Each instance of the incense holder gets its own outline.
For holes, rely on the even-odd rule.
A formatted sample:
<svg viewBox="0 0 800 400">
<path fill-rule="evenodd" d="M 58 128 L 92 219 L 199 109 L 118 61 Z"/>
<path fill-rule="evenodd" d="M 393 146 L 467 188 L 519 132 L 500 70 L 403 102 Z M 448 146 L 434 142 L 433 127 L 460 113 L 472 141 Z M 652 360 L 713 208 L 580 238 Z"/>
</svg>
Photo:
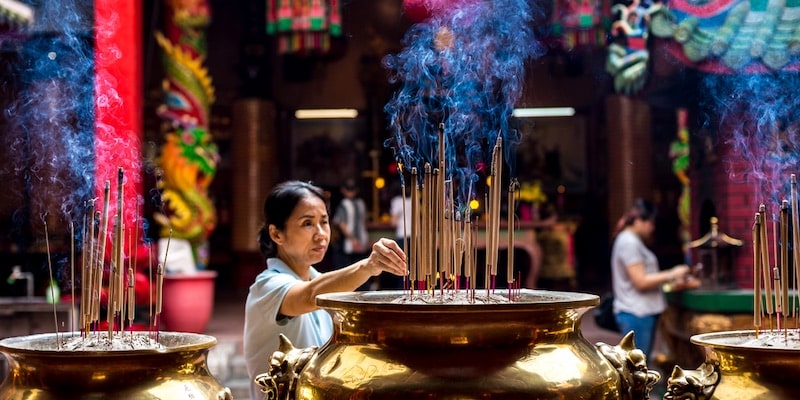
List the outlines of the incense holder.
<svg viewBox="0 0 800 400">
<path fill-rule="evenodd" d="M 800 365 L 797 361 L 800 357 L 800 346 L 797 329 L 787 331 L 762 331 L 758 336 L 754 330 L 728 331 L 695 335 L 691 337 L 691 342 L 702 347 L 706 354 L 706 361 L 696 370 L 685 370 L 676 366 L 667 382 L 667 392 L 664 396 L 665 400 L 693 398 L 699 400 L 709 399 L 766 400 L 800 399 Z"/>
<path fill-rule="evenodd" d="M 647 399 L 652 386 L 661 376 L 647 369 L 642 351 L 634 348 L 632 332 L 618 346 L 589 344 L 581 334 L 580 316 L 599 303 L 598 295 L 522 289 L 510 293 L 514 301 L 507 301 L 506 290 L 499 290 L 494 294 L 460 291 L 433 292 L 423 296 L 401 291 L 383 291 L 327 294 L 317 297 L 317 305 L 335 314 L 335 330 L 332 338 L 320 348 L 295 349 L 285 337 L 281 337 L 281 348 L 267 361 L 271 370 L 255 379 L 268 399 L 407 399 L 412 398 L 485 399 L 556 398 L 607 399 Z"/>
<path fill-rule="evenodd" d="M 160 347 L 149 349 L 125 349 L 124 343 L 129 332 L 123 332 L 119 334 L 123 345 L 113 350 L 66 350 L 58 345 L 73 334 L 44 334 L 10 338 L 0 341 L 0 350 L 8 359 L 8 376 L 0 386 L 0 398 L 10 400 L 93 399 L 196 399 L 232 400 L 231 390 L 222 386 L 210 373 L 207 366 L 208 350 L 217 343 L 214 337 L 190 333 L 160 332 L 158 340 Z"/>
</svg>

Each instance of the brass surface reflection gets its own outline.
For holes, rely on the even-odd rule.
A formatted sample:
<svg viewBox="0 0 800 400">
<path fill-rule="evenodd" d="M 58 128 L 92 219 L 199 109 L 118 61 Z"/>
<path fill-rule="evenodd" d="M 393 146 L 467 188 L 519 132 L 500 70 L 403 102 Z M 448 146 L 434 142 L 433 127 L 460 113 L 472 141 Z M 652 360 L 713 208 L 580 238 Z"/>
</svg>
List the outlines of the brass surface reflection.
<svg viewBox="0 0 800 400">
<path fill-rule="evenodd" d="M 189 333 L 159 332 L 159 341 L 164 347 L 157 349 L 93 351 L 71 350 L 62 350 L 57 347 L 56 334 L 44 334 L 10 338 L 0 341 L 0 350 L 8 361 L 8 376 L 0 386 L 0 399 L 9 400 L 100 399 L 195 399 L 228 400 L 233 399 L 230 390 L 222 386 L 210 373 L 207 366 L 208 350 L 216 344 L 216 339 L 211 336 Z M 63 340 L 64 334 L 58 334 L 59 340 Z M 121 333 L 122 340 L 129 332 Z"/>
<path fill-rule="evenodd" d="M 292 399 L 523 399 L 646 399 L 652 382 L 637 396 L 617 369 L 639 368 L 643 365 L 626 364 L 629 348 L 604 345 L 609 352 L 620 355 L 618 365 L 614 365 L 598 347 L 585 341 L 580 328 L 580 316 L 600 302 L 597 295 L 522 289 L 513 301 L 470 302 L 469 292 L 451 293 L 452 299 L 437 301 L 434 295 L 424 301 L 414 301 L 406 291 L 389 291 L 325 294 L 317 298 L 317 304 L 335 314 L 335 331 L 332 339 L 319 349 L 296 349 L 283 336 L 281 348 L 270 361 L 271 371 L 255 380 L 266 392 L 265 398 Z"/>
</svg>

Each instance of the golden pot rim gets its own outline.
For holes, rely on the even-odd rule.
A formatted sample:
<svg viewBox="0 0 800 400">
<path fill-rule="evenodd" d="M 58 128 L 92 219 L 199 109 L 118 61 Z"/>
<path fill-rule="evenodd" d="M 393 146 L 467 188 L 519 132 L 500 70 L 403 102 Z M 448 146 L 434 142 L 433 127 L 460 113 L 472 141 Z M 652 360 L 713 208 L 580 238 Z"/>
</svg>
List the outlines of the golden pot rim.
<svg viewBox="0 0 800 400">
<path fill-rule="evenodd" d="M 733 352 L 764 353 L 787 353 L 796 354 L 800 353 L 800 347 L 773 346 L 773 347 L 758 346 L 745 343 L 747 341 L 757 339 L 756 330 L 736 330 L 734 331 L 726 331 L 697 334 L 690 337 L 690 341 L 694 344 L 711 348 L 722 351 Z M 759 332 L 764 335 L 764 330 Z"/>
<path fill-rule="evenodd" d="M 329 293 L 316 296 L 316 302 L 318 306 L 326 309 L 339 310 L 356 309 L 360 311 L 396 312 L 453 313 L 536 311 L 590 308 L 599 304 L 599 296 L 587 293 L 528 289 L 520 289 L 515 291 L 516 298 L 513 302 L 476 303 L 403 303 L 393 301 L 402 296 L 410 296 L 409 291 L 405 290 L 393 290 Z M 507 294 L 507 289 L 495 289 L 494 295 L 501 296 Z M 486 289 L 477 289 L 476 294 L 485 298 Z M 467 290 L 450 291 L 466 297 Z M 439 296 L 438 291 L 432 296 Z"/>
<path fill-rule="evenodd" d="M 80 332 L 47 333 L 13 337 L 0 340 L 0 352 L 21 355 L 80 357 L 84 358 L 97 357 L 121 357 L 183 352 L 190 352 L 210 348 L 217 344 L 217 339 L 209 335 L 193 333 L 160 331 L 158 335 L 158 341 L 162 346 L 158 348 L 148 349 L 134 349 L 78 350 L 58 349 L 55 340 L 61 340 L 81 335 Z M 148 331 L 135 331 L 134 334 L 149 335 Z M 132 332 L 125 332 L 118 335 L 130 335 Z M 40 348 L 45 344 L 49 344 L 48 348 Z"/>
</svg>

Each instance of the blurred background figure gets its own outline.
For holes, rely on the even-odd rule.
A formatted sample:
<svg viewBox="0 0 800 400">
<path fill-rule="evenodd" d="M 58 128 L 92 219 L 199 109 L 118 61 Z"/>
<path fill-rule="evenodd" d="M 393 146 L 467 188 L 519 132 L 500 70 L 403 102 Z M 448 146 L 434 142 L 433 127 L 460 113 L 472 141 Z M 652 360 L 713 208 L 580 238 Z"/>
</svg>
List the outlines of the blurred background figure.
<svg viewBox="0 0 800 400">
<path fill-rule="evenodd" d="M 346 179 L 340 190 L 343 197 L 336 209 L 333 218 L 333 223 L 339 231 L 341 242 L 334 257 L 334 265 L 340 266 L 352 264 L 363 258 L 370 245 L 367 230 L 367 212 L 364 200 L 359 197 L 359 189 L 354 179 Z M 370 290 L 371 281 L 361 286 L 358 290 Z"/>
<path fill-rule="evenodd" d="M 402 186 L 398 183 L 394 188 L 395 195 L 392 198 L 390 204 L 390 222 L 395 230 L 395 240 L 405 252 L 407 251 L 406 247 L 411 234 L 411 202 L 410 189 L 403 190 Z M 380 289 L 404 289 L 403 281 L 406 277 L 387 274 L 380 276 Z"/>
<path fill-rule="evenodd" d="M 692 279 L 689 266 L 681 264 L 662 271 L 659 266 L 658 258 L 646 245 L 653 237 L 657 212 L 655 205 L 645 199 L 636 199 L 634 203 L 618 222 L 616 235 L 612 249 L 611 262 L 612 283 L 614 299 L 614 312 L 617 323 L 622 333 L 633 331 L 636 345 L 650 358 L 659 317 L 667 305 L 662 287 L 669 285 L 673 291 L 699 286 L 699 280 Z"/>
</svg>

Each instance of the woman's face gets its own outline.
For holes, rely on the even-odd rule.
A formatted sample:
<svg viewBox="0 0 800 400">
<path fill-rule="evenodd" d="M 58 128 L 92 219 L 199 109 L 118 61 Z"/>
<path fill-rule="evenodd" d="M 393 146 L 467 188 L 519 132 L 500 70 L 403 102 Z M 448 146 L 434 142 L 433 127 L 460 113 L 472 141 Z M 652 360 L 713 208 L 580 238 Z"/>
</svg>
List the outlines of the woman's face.
<svg viewBox="0 0 800 400">
<path fill-rule="evenodd" d="M 649 219 L 645 219 L 637 218 L 634 223 L 634 228 L 637 233 L 642 238 L 647 240 L 652 239 L 655 229 L 655 219 L 651 218 Z"/>
<path fill-rule="evenodd" d="M 323 259 L 329 245 L 330 235 L 329 217 L 325 203 L 317 197 L 309 194 L 302 199 L 295 207 L 288 219 L 284 230 L 270 229 L 273 239 L 278 246 L 278 256 L 290 266 L 307 267 L 319 262 Z"/>
</svg>

